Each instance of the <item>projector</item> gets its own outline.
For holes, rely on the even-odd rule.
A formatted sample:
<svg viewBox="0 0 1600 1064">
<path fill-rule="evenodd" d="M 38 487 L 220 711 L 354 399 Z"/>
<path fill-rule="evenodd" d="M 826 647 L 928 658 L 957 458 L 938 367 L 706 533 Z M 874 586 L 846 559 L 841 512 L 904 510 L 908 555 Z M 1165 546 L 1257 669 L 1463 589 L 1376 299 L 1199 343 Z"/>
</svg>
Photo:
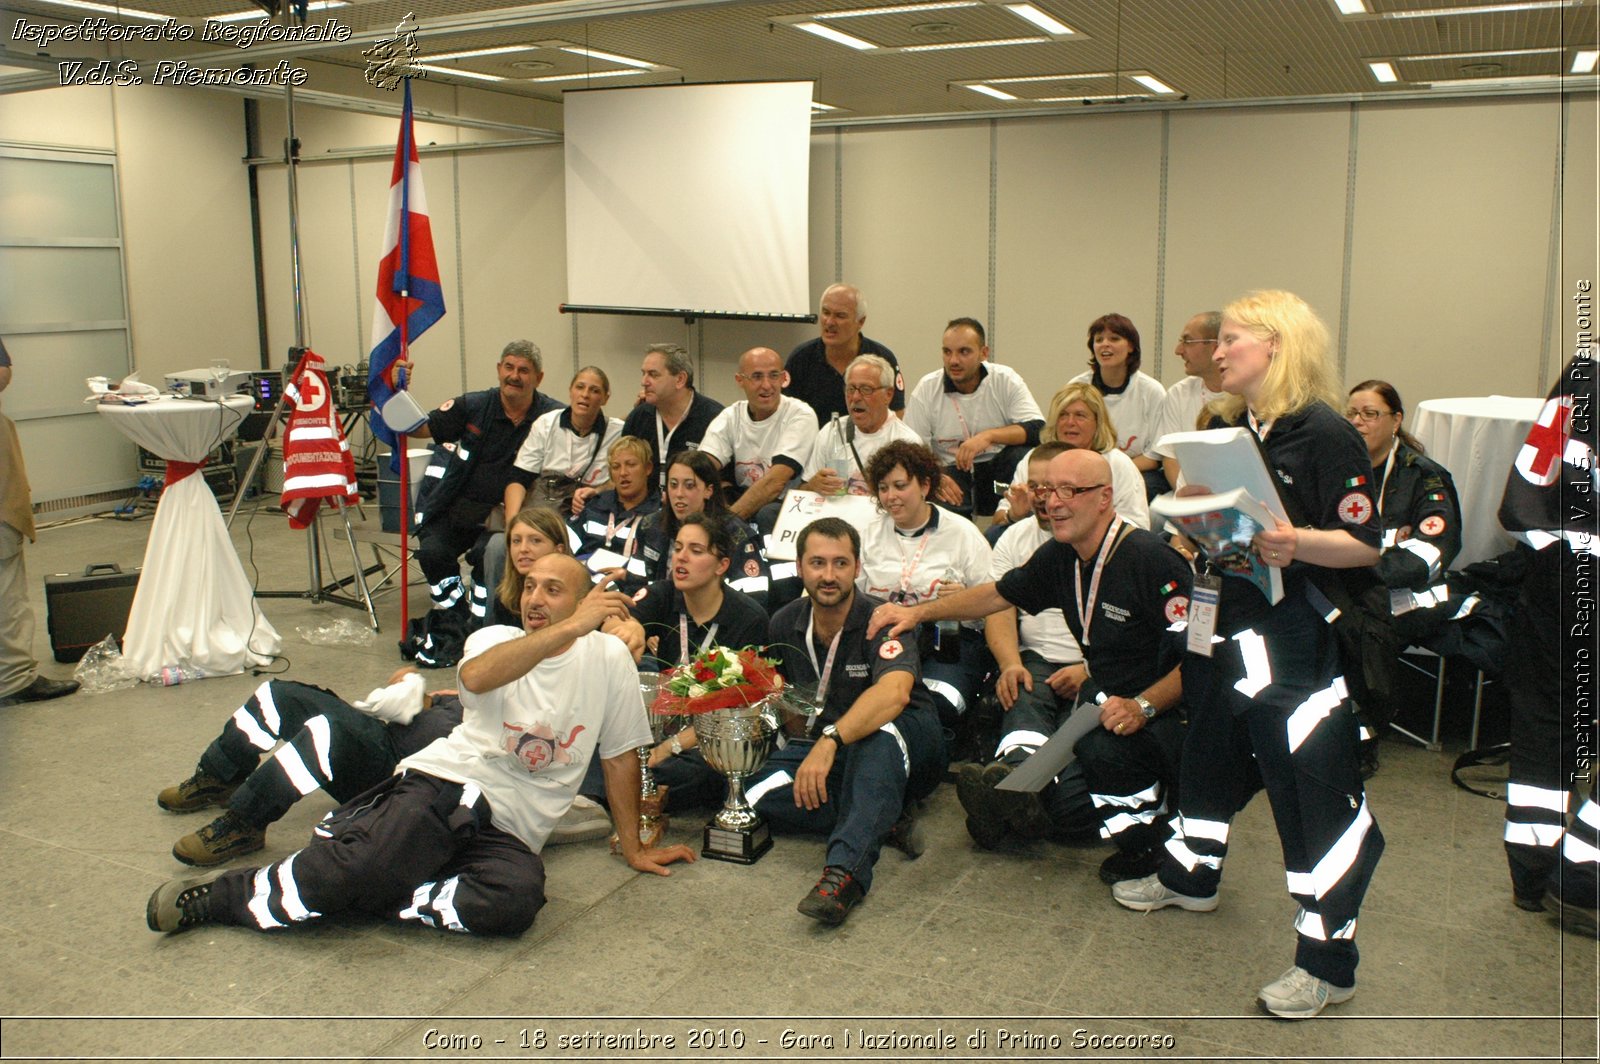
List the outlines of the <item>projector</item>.
<svg viewBox="0 0 1600 1064">
<path fill-rule="evenodd" d="M 167 389 L 180 395 L 195 398 L 218 398 L 234 394 L 249 383 L 252 375 L 248 372 L 206 367 L 197 369 L 169 373 L 164 377 Z"/>
</svg>

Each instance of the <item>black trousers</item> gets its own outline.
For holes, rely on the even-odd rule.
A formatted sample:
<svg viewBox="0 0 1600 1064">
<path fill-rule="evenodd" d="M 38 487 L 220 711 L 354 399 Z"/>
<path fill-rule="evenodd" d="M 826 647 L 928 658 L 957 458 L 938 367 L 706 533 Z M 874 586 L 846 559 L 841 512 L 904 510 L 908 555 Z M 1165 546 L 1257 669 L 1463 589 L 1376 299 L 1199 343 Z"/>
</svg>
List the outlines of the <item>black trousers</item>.
<svg viewBox="0 0 1600 1064">
<path fill-rule="evenodd" d="M 445 513 L 430 522 L 417 534 L 416 559 L 428 582 L 434 608 L 452 609 L 464 600 L 465 592 L 460 579 L 460 558 L 466 554 L 472 567 L 475 584 L 484 584 L 482 562 L 489 535 L 484 525 L 495 504 L 457 498 L 449 506 Z"/>
<path fill-rule="evenodd" d="M 423 773 L 409 772 L 390 778 L 328 816 L 307 847 L 283 861 L 258 869 L 229 870 L 212 885 L 218 921 L 269 931 L 347 910 L 417 922 L 436 928 L 480 934 L 519 934 L 530 926 L 545 900 L 543 861 L 521 841 L 491 824 L 489 804 L 475 787 L 448 782 Z"/>
<path fill-rule="evenodd" d="M 1169 809 L 1176 792 L 1185 728 L 1176 709 L 1153 718 L 1131 735 L 1117 735 L 1101 726 L 1082 737 L 1075 748 L 1092 800 L 1101 820 L 1100 833 L 1126 852 L 1139 853 L 1159 848 L 1168 838 Z"/>
<path fill-rule="evenodd" d="M 1578 777 L 1593 762 L 1597 733 L 1593 680 L 1597 653 L 1594 621 L 1581 610 L 1583 596 L 1592 604 L 1599 559 L 1556 545 L 1538 552 L 1531 564 L 1511 630 L 1506 675 L 1511 711 L 1511 744 L 1504 838 L 1514 891 L 1520 898 L 1539 899 L 1552 887 L 1565 900 L 1594 908 L 1600 883 L 1600 812 L 1592 798 L 1584 802 L 1570 822 Z"/>
</svg>

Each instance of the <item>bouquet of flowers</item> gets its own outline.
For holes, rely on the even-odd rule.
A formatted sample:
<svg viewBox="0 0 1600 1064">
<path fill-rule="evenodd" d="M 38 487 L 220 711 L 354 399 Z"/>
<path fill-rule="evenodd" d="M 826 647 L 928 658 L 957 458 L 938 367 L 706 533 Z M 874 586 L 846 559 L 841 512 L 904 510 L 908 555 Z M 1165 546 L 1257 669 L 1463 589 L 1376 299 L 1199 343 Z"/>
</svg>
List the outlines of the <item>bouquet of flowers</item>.
<svg viewBox="0 0 1600 1064">
<path fill-rule="evenodd" d="M 777 673 L 775 662 L 760 655 L 754 647 L 736 649 L 716 645 L 669 671 L 651 710 L 658 714 L 695 715 L 718 709 L 752 705 L 784 689 L 784 679 Z"/>
</svg>

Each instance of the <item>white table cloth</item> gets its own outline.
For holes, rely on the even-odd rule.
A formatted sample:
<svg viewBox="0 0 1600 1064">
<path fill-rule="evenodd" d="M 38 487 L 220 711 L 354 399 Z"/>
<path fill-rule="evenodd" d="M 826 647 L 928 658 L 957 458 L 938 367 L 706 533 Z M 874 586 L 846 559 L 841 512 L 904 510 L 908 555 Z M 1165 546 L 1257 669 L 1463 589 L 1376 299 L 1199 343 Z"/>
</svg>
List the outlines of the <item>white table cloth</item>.
<svg viewBox="0 0 1600 1064">
<path fill-rule="evenodd" d="M 249 396 L 231 396 L 220 401 L 164 398 L 139 405 L 99 404 L 98 413 L 137 444 L 169 461 L 167 483 L 159 500 L 147 544 L 142 573 L 130 611 L 123 647 L 124 661 L 140 679 L 157 680 L 163 667 L 177 665 L 221 676 L 268 663 L 282 646 L 279 634 L 262 613 L 233 546 L 214 495 L 195 467 L 213 448 L 233 435 L 255 404 Z"/>
<path fill-rule="evenodd" d="M 1492 396 L 1426 400 L 1418 404 L 1405 426 L 1425 446 L 1428 456 L 1439 462 L 1452 474 L 1462 508 L 1463 526 L 1462 551 L 1451 567 L 1458 568 L 1494 557 L 1511 548 L 1515 541 L 1501 526 L 1497 516 L 1510 468 L 1545 400 L 1539 398 Z"/>
</svg>

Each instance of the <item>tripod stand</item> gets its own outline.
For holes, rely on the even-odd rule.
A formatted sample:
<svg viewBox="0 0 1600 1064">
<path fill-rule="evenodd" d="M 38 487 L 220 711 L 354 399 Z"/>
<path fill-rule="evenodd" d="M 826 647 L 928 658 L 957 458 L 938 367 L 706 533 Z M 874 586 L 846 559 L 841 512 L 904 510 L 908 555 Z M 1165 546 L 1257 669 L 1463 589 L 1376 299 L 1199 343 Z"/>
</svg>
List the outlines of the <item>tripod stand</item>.
<svg viewBox="0 0 1600 1064">
<path fill-rule="evenodd" d="M 365 609 L 372 631 L 381 631 L 366 578 L 370 570 L 362 568 L 347 507 L 341 494 L 331 499 L 342 520 L 353 563 L 353 575 L 350 579 L 325 584 L 322 576 L 320 524 L 314 517 L 307 528 L 308 584 L 306 591 L 256 591 L 258 598 L 307 598 L 314 602 L 326 601 L 358 609 Z M 288 179 L 288 211 L 294 308 L 295 344 L 291 351 L 292 365 L 297 367 L 307 348 L 302 266 L 300 252 L 297 168 L 299 161 L 299 148 L 294 129 L 294 88 L 292 83 L 285 86 L 286 112 L 285 156 Z M 281 394 L 243 483 L 252 483 L 284 416 L 288 395 L 287 386 Z M 242 489 L 237 491 L 228 512 L 226 523 L 230 530 L 243 496 Z M 339 593 L 352 581 L 360 588 L 361 600 Z"/>
</svg>

